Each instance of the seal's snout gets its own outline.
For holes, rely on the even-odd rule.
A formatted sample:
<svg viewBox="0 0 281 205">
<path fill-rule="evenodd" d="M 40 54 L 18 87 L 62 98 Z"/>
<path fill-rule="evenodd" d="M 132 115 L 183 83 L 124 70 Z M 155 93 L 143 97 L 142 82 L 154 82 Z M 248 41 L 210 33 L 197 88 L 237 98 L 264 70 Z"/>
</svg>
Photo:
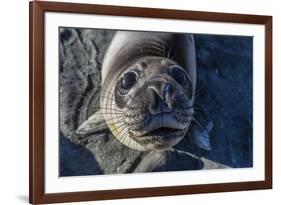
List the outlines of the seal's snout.
<svg viewBox="0 0 281 205">
<path fill-rule="evenodd" d="M 148 96 L 150 100 L 149 101 L 149 109 L 150 113 L 154 115 L 165 112 L 171 112 L 173 108 L 174 98 L 175 92 L 173 87 L 168 83 L 165 83 L 161 85 L 152 85 L 148 86 Z"/>
</svg>

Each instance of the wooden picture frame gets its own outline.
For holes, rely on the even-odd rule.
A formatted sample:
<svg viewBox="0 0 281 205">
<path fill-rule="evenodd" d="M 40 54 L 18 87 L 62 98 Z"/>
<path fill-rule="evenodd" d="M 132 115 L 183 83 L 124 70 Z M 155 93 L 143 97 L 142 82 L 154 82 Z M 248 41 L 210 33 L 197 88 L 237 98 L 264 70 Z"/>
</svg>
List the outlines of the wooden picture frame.
<svg viewBox="0 0 281 205">
<path fill-rule="evenodd" d="M 29 158 L 30 162 L 29 169 L 29 199 L 31 204 L 66 202 L 113 199 L 160 196 L 188 194 L 251 190 L 272 188 L 272 16 L 267 16 L 208 12 L 190 11 L 159 9 L 111 6 L 84 4 L 34 1 L 29 4 L 30 35 L 29 33 L 30 52 L 29 56 L 30 68 L 30 99 L 29 109 L 30 121 Z M 264 135 L 265 163 L 265 179 L 260 181 L 251 181 L 223 183 L 188 185 L 125 189 L 72 192 L 66 193 L 45 193 L 45 174 L 44 165 L 45 149 L 44 145 L 45 133 L 44 108 L 46 99 L 45 92 L 44 65 L 45 67 L 44 51 L 45 47 L 44 42 L 44 18 L 46 12 L 57 12 L 119 16 L 149 18 L 187 20 L 234 23 L 253 24 L 263 25 L 265 28 L 265 48 L 264 52 L 265 58 L 264 72 L 265 80 L 265 131 Z"/>
</svg>

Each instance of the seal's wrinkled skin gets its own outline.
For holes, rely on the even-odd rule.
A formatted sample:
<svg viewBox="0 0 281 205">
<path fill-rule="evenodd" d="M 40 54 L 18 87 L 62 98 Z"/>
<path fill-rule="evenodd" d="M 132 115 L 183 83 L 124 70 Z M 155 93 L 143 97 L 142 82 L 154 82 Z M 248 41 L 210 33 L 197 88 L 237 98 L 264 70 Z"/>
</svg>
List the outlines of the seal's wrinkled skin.
<svg viewBox="0 0 281 205">
<path fill-rule="evenodd" d="M 95 132 L 104 119 L 114 136 L 122 143 L 130 148 L 142 151 L 159 150 L 168 150 L 179 142 L 185 135 L 193 119 L 196 82 L 196 64 L 194 40 L 192 34 L 179 34 L 161 33 L 133 32 L 119 31 L 115 35 L 108 49 L 103 61 L 102 72 L 102 87 L 100 99 L 100 110 L 92 116 L 78 128 L 77 133 L 84 134 Z M 200 146 L 200 140 L 197 140 Z"/>
</svg>

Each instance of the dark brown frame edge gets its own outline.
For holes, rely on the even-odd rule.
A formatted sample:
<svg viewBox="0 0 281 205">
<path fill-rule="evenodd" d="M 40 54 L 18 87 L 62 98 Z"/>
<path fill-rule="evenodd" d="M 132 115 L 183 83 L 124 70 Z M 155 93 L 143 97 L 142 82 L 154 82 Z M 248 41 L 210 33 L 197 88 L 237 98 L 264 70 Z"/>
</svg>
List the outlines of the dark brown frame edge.
<svg viewBox="0 0 281 205">
<path fill-rule="evenodd" d="M 87 4 L 48 2 L 33 1 L 29 3 L 30 17 L 29 15 L 30 27 L 29 43 L 30 78 L 30 97 L 29 112 L 30 118 L 29 171 L 29 201 L 34 204 L 81 201 L 113 199 L 160 196 L 205 193 L 264 189 L 272 189 L 272 16 L 268 16 L 237 14 L 208 12 L 191 11 L 160 9 L 129 7 L 110 6 Z M 44 12 L 56 12 L 78 13 L 91 14 L 98 14 L 118 16 L 146 17 L 155 18 L 172 19 L 193 20 L 219 22 L 258 24 L 265 26 L 265 181 L 260 181 L 225 183 L 215 184 L 195 185 L 160 187 L 112 190 L 63 193 L 46 194 L 44 191 L 44 100 L 45 96 L 44 91 Z"/>
</svg>

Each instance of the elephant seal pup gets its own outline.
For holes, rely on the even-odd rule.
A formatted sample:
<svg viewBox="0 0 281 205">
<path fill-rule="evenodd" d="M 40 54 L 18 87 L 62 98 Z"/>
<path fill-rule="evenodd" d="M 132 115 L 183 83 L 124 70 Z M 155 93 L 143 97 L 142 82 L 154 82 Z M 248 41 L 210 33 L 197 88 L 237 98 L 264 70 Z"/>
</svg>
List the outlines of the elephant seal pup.
<svg viewBox="0 0 281 205">
<path fill-rule="evenodd" d="M 125 145 L 133 149 L 141 151 L 164 151 L 170 149 L 183 139 L 188 129 L 193 118 L 196 83 L 196 61 L 194 39 L 192 34 L 184 34 L 149 32 L 137 32 L 117 31 L 107 51 L 103 61 L 102 72 L 102 87 L 100 97 L 100 110 L 93 115 L 81 125 L 77 130 L 78 134 L 88 134 L 96 132 L 108 127 L 116 138 Z M 199 135 L 195 141 L 199 147 L 209 148 L 209 139 L 204 135 Z"/>
</svg>

